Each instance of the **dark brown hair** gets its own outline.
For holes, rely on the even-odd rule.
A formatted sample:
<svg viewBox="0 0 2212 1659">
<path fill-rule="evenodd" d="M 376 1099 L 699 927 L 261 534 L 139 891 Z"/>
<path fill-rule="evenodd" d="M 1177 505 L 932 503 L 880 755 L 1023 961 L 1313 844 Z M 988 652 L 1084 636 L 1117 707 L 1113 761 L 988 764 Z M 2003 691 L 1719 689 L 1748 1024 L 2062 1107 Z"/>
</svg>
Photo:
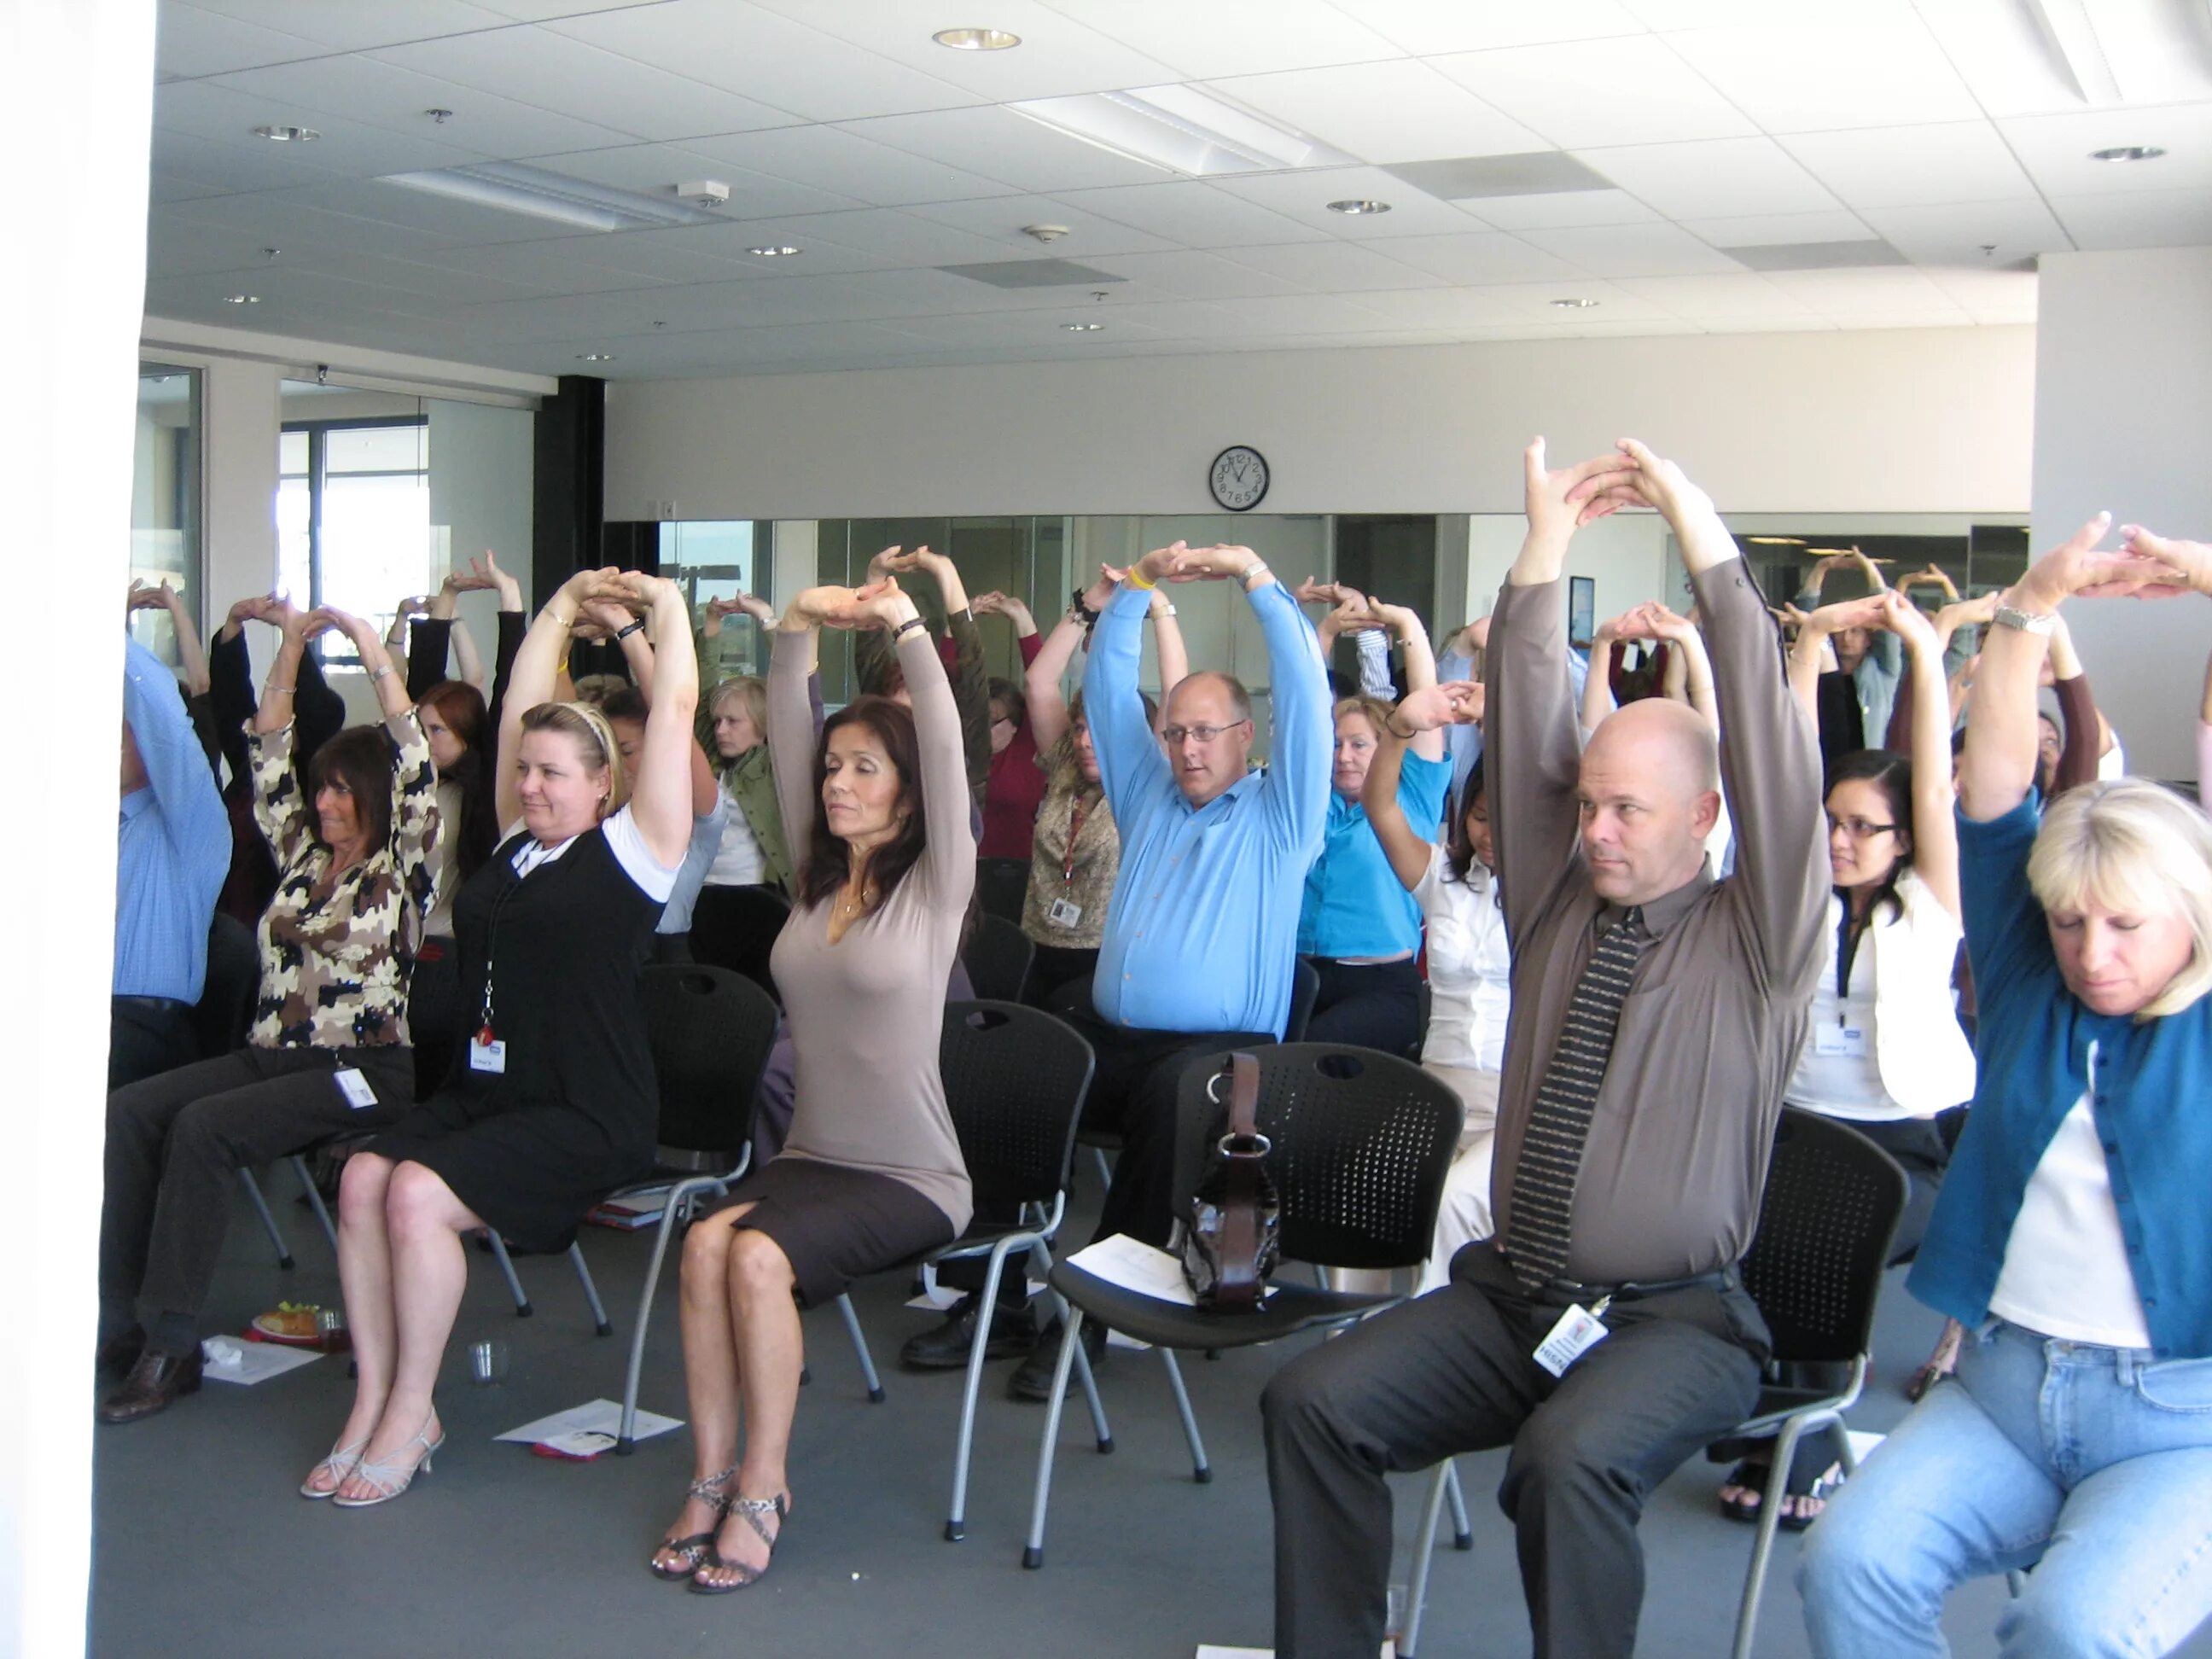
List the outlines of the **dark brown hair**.
<svg viewBox="0 0 2212 1659">
<path fill-rule="evenodd" d="M 1907 757 L 1887 750 L 1862 750 L 1838 757 L 1829 767 L 1824 782 L 1822 802 L 1840 783 L 1862 781 L 1874 785 L 1883 796 L 1893 830 L 1898 832 L 1898 853 L 1888 873 L 1872 896 L 1866 915 L 1872 920 L 1875 907 L 1886 902 L 1893 916 L 1903 916 L 1903 903 L 1897 895 L 1899 881 L 1913 866 L 1914 823 L 1911 761 Z"/>
<path fill-rule="evenodd" d="M 1012 680 L 993 676 L 988 682 L 988 701 L 1000 706 L 1018 730 L 1027 725 L 1028 714 L 1024 692 L 1022 687 Z"/>
<path fill-rule="evenodd" d="M 417 708 L 432 709 L 465 750 L 457 764 L 441 771 L 441 777 L 457 785 L 460 796 L 459 823 L 447 829 L 454 837 L 458 874 L 465 882 L 485 863 L 497 846 L 499 828 L 490 782 L 491 754 L 484 741 L 489 712 L 480 691 L 465 682 L 448 679 L 429 688 L 416 701 Z"/>
<path fill-rule="evenodd" d="M 1477 862 L 1467 823 L 1474 800 L 1487 794 L 1482 758 L 1477 757 L 1455 800 L 1446 841 L 1446 859 L 1451 878 L 1463 884 L 1467 882 Z"/>
<path fill-rule="evenodd" d="M 373 856 L 390 842 L 395 756 L 392 740 L 383 726 L 363 725 L 345 728 L 318 747 L 308 764 L 308 824 L 313 839 L 326 848 L 313 798 L 326 786 L 340 783 L 349 792 L 364 837 L 367 856 Z"/>
<path fill-rule="evenodd" d="M 902 815 L 890 838 L 870 854 L 869 869 L 880 901 L 887 898 L 922 854 L 926 842 L 919 747 L 912 712 L 884 696 L 863 696 L 828 718 L 817 744 L 813 771 L 814 811 L 807 848 L 797 878 L 799 901 L 811 906 L 833 894 L 845 881 L 851 867 L 844 842 L 829 829 L 821 803 L 827 776 L 826 760 L 830 736 L 846 726 L 863 726 L 884 749 L 896 775 L 900 790 L 893 811 Z"/>
</svg>

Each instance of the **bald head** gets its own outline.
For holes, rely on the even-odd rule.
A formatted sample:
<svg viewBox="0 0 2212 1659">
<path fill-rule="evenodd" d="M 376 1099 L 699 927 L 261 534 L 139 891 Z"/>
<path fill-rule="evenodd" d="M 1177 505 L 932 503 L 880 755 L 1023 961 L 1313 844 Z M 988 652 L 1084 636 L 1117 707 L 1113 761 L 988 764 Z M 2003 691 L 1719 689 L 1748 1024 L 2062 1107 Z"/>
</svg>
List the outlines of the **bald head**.
<svg viewBox="0 0 2212 1659">
<path fill-rule="evenodd" d="M 1228 674 L 1205 671 L 1187 675 L 1170 691 L 1161 735 L 1167 758 L 1179 787 L 1192 807 L 1202 807 L 1243 777 L 1255 737 L 1249 696 L 1241 682 Z"/>
<path fill-rule="evenodd" d="M 1582 852 L 1594 886 L 1601 896 L 1622 905 L 1642 904 L 1681 887 L 1695 878 L 1705 860 L 1705 842 L 1717 822 L 1719 802 L 1717 748 L 1711 726 L 1690 707 L 1661 697 L 1626 704 L 1599 724 L 1582 757 L 1579 787 Z"/>
</svg>

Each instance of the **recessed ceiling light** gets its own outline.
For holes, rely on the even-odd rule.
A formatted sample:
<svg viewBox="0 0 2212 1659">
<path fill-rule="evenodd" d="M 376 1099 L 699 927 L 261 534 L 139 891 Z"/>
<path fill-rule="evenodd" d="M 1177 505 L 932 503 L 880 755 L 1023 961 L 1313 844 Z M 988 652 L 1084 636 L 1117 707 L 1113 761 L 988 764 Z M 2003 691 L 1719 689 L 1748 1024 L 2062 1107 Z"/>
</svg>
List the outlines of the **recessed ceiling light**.
<svg viewBox="0 0 2212 1659">
<path fill-rule="evenodd" d="M 1070 322 L 1060 325 L 1063 330 L 1070 331 L 1100 331 L 1107 325 L 1099 322 Z"/>
<path fill-rule="evenodd" d="M 1117 155 L 1194 177 L 1351 164 L 1357 159 L 1254 112 L 1237 101 L 1195 85 L 1176 84 L 1014 102 L 1004 107 Z"/>
<path fill-rule="evenodd" d="M 1743 539 L 1754 544 L 1787 546 L 1802 546 L 1806 544 L 1802 538 L 1772 536 L 1747 536 Z"/>
<path fill-rule="evenodd" d="M 519 162 L 490 161 L 460 164 L 450 167 L 381 176 L 376 182 L 420 191 L 477 206 L 515 213 L 599 233 L 680 227 L 720 222 L 717 215 L 675 199 L 610 187 Z"/>
<path fill-rule="evenodd" d="M 1571 309 L 1580 309 L 1595 308 L 1601 303 L 1598 300 L 1586 298 L 1571 297 L 1554 299 L 1548 303 L 1555 308 Z"/>
<path fill-rule="evenodd" d="M 588 362 L 600 362 L 615 361 L 615 354 L 603 353 L 580 354 L 578 360 Z"/>
<path fill-rule="evenodd" d="M 259 296 L 248 294 L 234 294 L 222 296 L 223 302 L 234 305 L 247 305 L 259 303 Z"/>
<path fill-rule="evenodd" d="M 1352 198 L 1329 202 L 1327 206 L 1329 211 L 1349 216 L 1369 216 L 1387 213 L 1392 210 L 1391 204 L 1371 199 Z"/>
<path fill-rule="evenodd" d="M 773 258 L 795 256 L 803 252 L 799 246 L 789 245 L 770 245 L 750 247 L 747 251 L 750 254 L 766 258 Z"/>
<path fill-rule="evenodd" d="M 951 49 L 969 52 L 991 52 L 1008 49 L 1020 45 L 1020 37 L 1009 32 L 987 27 L 955 27 L 939 31 L 933 37 L 936 43 Z"/>
<path fill-rule="evenodd" d="M 274 142 L 283 143 L 314 141 L 321 136 L 316 130 L 292 125 L 263 125 L 252 129 L 253 135 Z"/>
<path fill-rule="evenodd" d="M 2135 161 L 2152 160 L 2164 156 L 2167 152 L 2162 148 L 2155 146 L 2122 146 L 2100 149 L 2091 153 L 2090 159 L 2103 161 Z"/>
</svg>

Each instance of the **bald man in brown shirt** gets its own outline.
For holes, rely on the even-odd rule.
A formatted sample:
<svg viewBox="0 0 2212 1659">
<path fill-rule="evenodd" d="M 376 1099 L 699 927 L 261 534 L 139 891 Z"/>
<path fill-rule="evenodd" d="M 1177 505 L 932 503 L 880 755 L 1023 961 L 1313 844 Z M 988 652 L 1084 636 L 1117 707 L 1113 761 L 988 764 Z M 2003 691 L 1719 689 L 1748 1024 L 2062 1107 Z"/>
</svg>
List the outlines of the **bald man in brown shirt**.
<svg viewBox="0 0 2212 1659">
<path fill-rule="evenodd" d="M 1695 1450 L 1727 1432 L 1754 1403 L 1768 1333 L 1734 1272 L 1754 1229 L 1769 1152 L 1820 966 L 1827 884 L 1817 734 L 1787 690 L 1777 634 L 1737 548 L 1703 492 L 1641 444 L 1553 473 L 1539 439 L 1526 457 L 1529 532 L 1492 618 L 1485 771 L 1512 955 L 1512 998 L 1492 1182 L 1497 1237 L 1460 1250 L 1449 1284 L 1309 1352 L 1279 1373 L 1263 1399 L 1276 1527 L 1276 1645 L 1284 1658 L 1373 1654 L 1382 1638 L 1392 1526 L 1385 1471 L 1418 1469 L 1460 1451 L 1512 1447 L 1498 1501 L 1513 1522 L 1537 1654 L 1588 1659 L 1632 1652 L 1644 1583 L 1637 1525 L 1646 1495 Z M 1623 505 L 1656 507 L 1676 532 L 1705 620 L 1721 714 L 1721 744 L 1686 707 L 1655 699 L 1608 716 L 1581 752 L 1566 673 L 1561 569 L 1574 529 Z M 1704 861 L 1724 784 L 1738 838 L 1735 873 L 1716 884 Z M 1601 1312 L 1607 1334 L 1576 1352 L 1536 1352 L 1573 1307 Z M 1447 688 L 1401 704 L 1398 726 L 1431 726 L 1450 718 Z"/>
</svg>

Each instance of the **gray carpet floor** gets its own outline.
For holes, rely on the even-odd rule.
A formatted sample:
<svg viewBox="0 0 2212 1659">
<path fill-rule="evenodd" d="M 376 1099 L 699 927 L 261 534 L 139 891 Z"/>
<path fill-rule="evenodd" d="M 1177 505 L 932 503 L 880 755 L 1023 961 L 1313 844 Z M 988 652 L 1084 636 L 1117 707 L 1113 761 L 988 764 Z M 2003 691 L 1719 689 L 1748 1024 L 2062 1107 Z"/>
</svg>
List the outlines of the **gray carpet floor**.
<svg viewBox="0 0 2212 1659">
<path fill-rule="evenodd" d="M 802 1391 L 792 1465 L 794 1508 L 770 1576 L 744 1593 L 709 1600 L 652 1579 L 643 1567 L 690 1479 L 688 1437 L 682 1430 L 588 1464 L 549 1461 L 492 1436 L 547 1413 L 618 1394 L 650 1237 L 586 1229 L 584 1246 L 617 1328 L 614 1339 L 595 1338 L 568 1267 L 556 1257 L 518 1261 L 538 1312 L 520 1321 L 489 1258 L 476 1255 L 439 1401 L 450 1438 L 430 1474 L 397 1503 L 352 1513 L 299 1499 L 294 1489 L 343 1422 L 350 1394 L 343 1358 L 325 1358 L 251 1389 L 212 1382 L 154 1419 L 98 1431 L 90 1651 L 98 1656 L 504 1655 L 708 1655 L 1120 1656 L 1188 1659 L 1200 1642 L 1266 1646 L 1271 1627 L 1271 1530 L 1255 1398 L 1283 1349 L 1237 1352 L 1184 1366 L 1216 1474 L 1196 1485 L 1157 1357 L 1116 1349 L 1100 1374 L 1117 1449 L 1098 1456 L 1078 1401 L 1065 1418 L 1042 1571 L 1019 1565 L 1043 1408 L 1005 1395 L 1011 1360 L 989 1368 L 963 1543 L 944 1542 L 959 1375 L 898 1372 L 896 1348 L 928 1316 L 906 1309 L 903 1279 L 871 1280 L 854 1294 L 889 1394 L 872 1405 L 834 1313 L 807 1316 L 811 1383 Z M 1643 1526 L 1650 1574 L 1639 1652 L 1686 1657 L 1726 1652 L 1752 1534 L 1716 1511 L 1717 1468 L 1695 1462 L 1656 1492 Z M 1440 1549 L 1434 1564 L 1423 1656 L 1523 1656 L 1531 1647 L 1508 1527 L 1493 1502 L 1503 1453 L 1461 1459 L 1474 1524 L 1474 1550 Z M 299 1264 L 283 1273 L 241 1200 L 209 1310 L 210 1330 L 237 1330 L 281 1297 L 337 1303 L 336 1265 L 284 1174 L 267 1182 Z M 1893 1284 L 1883 1299 L 1872 1383 L 1855 1426 L 1885 1430 L 1907 1409 L 1898 1389 L 1926 1355 L 1940 1322 Z M 664 1278 L 648 1346 L 641 1403 L 672 1416 L 684 1412 L 672 1273 Z M 1775 1559 L 1756 1651 L 1778 1659 L 1806 1653 L 1786 1534 Z M 1954 1595 L 1943 1626 L 1960 1656 L 1991 1655 L 2002 1584 L 1989 1581 Z M 463 1345 L 489 1337 L 509 1343 L 513 1369 L 503 1385 L 471 1386 Z M 1402 1580 L 1422 1486 L 1398 1480 L 1397 1579 Z M 2212 1632 L 2200 1632 L 2184 1652 L 2212 1659 Z"/>
</svg>

